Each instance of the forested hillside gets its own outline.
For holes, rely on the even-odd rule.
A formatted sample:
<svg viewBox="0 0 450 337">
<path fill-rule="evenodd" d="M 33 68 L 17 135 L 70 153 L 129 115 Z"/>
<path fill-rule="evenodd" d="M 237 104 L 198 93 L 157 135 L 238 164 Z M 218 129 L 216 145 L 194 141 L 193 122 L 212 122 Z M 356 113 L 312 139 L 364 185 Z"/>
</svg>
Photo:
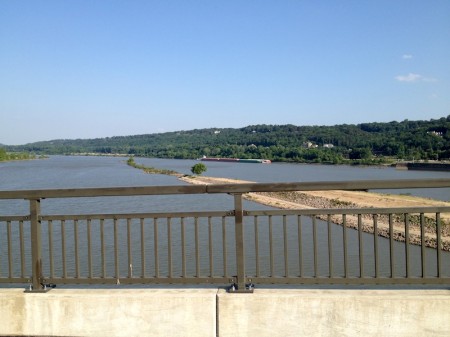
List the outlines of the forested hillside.
<svg viewBox="0 0 450 337">
<path fill-rule="evenodd" d="M 92 139 L 58 140 L 40 142 L 18 146 L 6 146 L 7 151 L 27 151 L 39 154 L 75 154 L 79 153 L 120 154 L 165 158 L 195 159 L 203 156 L 216 157 L 263 158 L 275 161 L 342 163 L 350 160 L 367 163 L 401 159 L 410 160 L 446 160 L 450 158 L 450 115 L 437 120 L 421 121 L 409 121 L 382 123 L 366 123 L 355 125 L 314 126 L 274 125 L 253 125 L 238 129 L 226 128 L 215 128 L 153 134 Z"/>
</svg>

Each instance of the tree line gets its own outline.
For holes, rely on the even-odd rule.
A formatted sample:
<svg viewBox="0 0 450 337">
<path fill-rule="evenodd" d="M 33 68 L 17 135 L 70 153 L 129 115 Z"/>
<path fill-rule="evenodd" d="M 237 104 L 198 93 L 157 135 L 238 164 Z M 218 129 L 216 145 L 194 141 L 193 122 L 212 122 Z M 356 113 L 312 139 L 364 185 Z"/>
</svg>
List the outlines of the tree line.
<svg viewBox="0 0 450 337">
<path fill-rule="evenodd" d="M 29 151 L 23 152 L 7 152 L 4 148 L 0 148 L 0 161 L 22 160 L 34 159 L 36 158 L 35 154 L 28 152 Z"/>
<path fill-rule="evenodd" d="M 450 160 L 450 116 L 424 121 L 413 121 L 405 120 L 401 122 L 349 124 L 329 126 L 262 125 L 252 125 L 241 128 L 212 128 L 154 134 L 73 140 L 65 139 L 39 142 L 18 146 L 7 146 L 7 151 L 19 151 L 40 154 L 79 154 L 83 153 L 102 154 L 119 154 L 161 158 L 194 159 L 204 156 L 210 157 L 257 158 L 269 159 L 275 161 L 325 163 L 361 163 L 365 164 L 378 163 L 400 160 Z"/>
</svg>

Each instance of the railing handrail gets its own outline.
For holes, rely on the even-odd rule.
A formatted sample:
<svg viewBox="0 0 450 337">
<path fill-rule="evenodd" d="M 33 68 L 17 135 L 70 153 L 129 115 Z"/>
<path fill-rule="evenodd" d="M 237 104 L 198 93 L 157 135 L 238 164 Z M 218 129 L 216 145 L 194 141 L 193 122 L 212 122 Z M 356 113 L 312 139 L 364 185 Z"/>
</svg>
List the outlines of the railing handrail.
<svg viewBox="0 0 450 337">
<path fill-rule="evenodd" d="M 127 261 L 128 274 L 124 281 L 131 284 L 140 282 L 183 283 L 233 283 L 233 290 L 246 291 L 252 289 L 252 282 L 269 283 L 329 282 L 334 283 L 409 283 L 450 284 L 450 275 L 442 269 L 444 244 L 448 244 L 448 237 L 443 238 L 444 225 L 441 220 L 441 214 L 450 213 L 450 206 L 444 203 L 431 207 L 353 208 L 332 209 L 327 208 L 249 211 L 243 208 L 243 194 L 255 192 L 316 191 L 337 190 L 364 190 L 450 187 L 450 179 L 378 180 L 224 184 L 60 189 L 0 191 L 0 199 L 25 199 L 30 203 L 29 214 L 9 216 L 0 214 L 6 238 L 8 278 L 0 278 L 0 282 L 30 282 L 33 291 L 46 291 L 46 283 L 108 283 L 122 281 L 122 257 Z M 191 212 L 86 214 L 78 215 L 48 215 L 41 213 L 41 200 L 48 198 L 65 198 L 120 197 L 170 194 L 175 195 L 204 194 L 230 194 L 235 201 L 232 210 Z M 365 263 L 363 231 L 368 220 L 373 227 L 373 258 L 374 278 L 364 272 Z M 394 239 L 400 232 L 405 241 L 403 246 L 406 276 L 397 278 Z M 390 275 L 384 280 L 378 265 L 382 253 L 377 236 L 382 234 L 389 238 L 388 254 Z M 410 272 L 410 244 L 413 240 L 420 245 L 420 266 L 421 276 Z M 435 265 L 437 276 L 428 276 L 426 245 L 429 240 L 435 240 Z M 92 246 L 93 239 L 97 241 L 97 255 L 100 247 L 102 277 L 94 276 Z M 354 278 L 349 271 L 351 249 L 356 247 L 358 254 L 359 277 Z M 313 277 L 304 274 L 303 254 L 308 252 L 305 240 L 309 240 L 309 253 L 313 261 Z M 222 265 L 223 272 L 217 277 L 214 273 L 214 247 L 221 247 Z M 253 276 L 247 274 L 245 250 L 253 247 L 255 271 Z M 151 246 L 155 274 L 150 276 L 145 273 L 146 264 L 146 245 Z M 181 247 L 177 254 L 181 254 L 181 276 L 173 273 L 174 248 L 177 244 Z M 343 274 L 335 274 L 333 255 L 337 252 L 343 253 Z M 53 273 L 53 262 L 56 250 L 61 252 L 62 277 Z M 204 254 L 206 246 L 208 250 L 209 272 L 206 277 L 201 271 L 201 249 Z M 142 276 L 133 277 L 133 257 L 136 253 L 140 255 Z M 80 256 L 83 249 L 87 249 L 85 260 L 90 274 L 86 277 L 80 270 Z M 322 258 L 319 254 L 328 254 L 325 262 L 330 270 L 325 282 L 321 277 Z M 19 254 L 21 266 L 20 277 L 14 277 L 13 268 L 14 254 Z M 195 264 L 195 271 L 186 272 L 187 246 Z M 68 265 L 66 258 L 70 248 L 76 276 L 67 274 Z M 114 249 L 113 263 L 107 269 L 105 259 L 107 246 Z M 318 233 L 325 229 L 327 243 L 324 250 L 319 249 Z M 159 254 L 164 252 L 167 259 L 166 271 L 160 273 Z M 284 262 L 284 274 L 277 274 L 275 254 Z M 334 244 L 332 222 L 343 226 Z M 25 257 L 29 253 L 31 258 L 29 279 L 25 274 Z M 229 253 L 235 256 L 234 272 L 227 270 Z M 269 264 L 270 273 L 260 273 L 259 264 L 263 260 Z M 352 243 L 347 235 L 347 226 L 356 229 L 356 238 Z M 291 275 L 289 262 L 292 257 L 300 275 Z M 127 246 L 121 252 L 123 256 L 119 254 L 120 241 Z M 311 223 L 304 226 L 303 216 L 309 217 Z M 48 244 L 47 256 L 43 256 L 43 245 Z M 253 237 L 250 241 L 245 239 L 251 229 Z M 434 232 L 429 233 L 430 225 L 436 226 Z M 260 244 L 268 251 L 261 253 Z M 191 228 L 190 236 L 185 233 L 187 228 Z M 287 248 L 294 246 L 294 254 Z M 171 221 L 178 217 L 176 225 Z M 26 222 L 29 234 L 23 226 Z M 136 252 L 132 249 L 136 246 L 140 246 Z M 158 227 L 165 228 L 159 233 Z M 249 216 L 253 223 L 249 226 Z M 200 225 L 205 231 L 201 234 Z M 208 245 L 202 246 L 203 240 Z M 338 219 L 331 218 L 339 215 Z"/>
<path fill-rule="evenodd" d="M 414 188 L 441 188 L 450 187 L 450 179 L 446 178 L 441 178 L 437 179 L 422 179 L 378 180 L 336 181 L 296 182 L 268 183 L 240 183 L 201 185 L 172 185 L 128 187 L 84 188 L 50 189 L 18 190 L 10 191 L 0 191 L 0 199 L 30 199 L 53 198 L 92 197 L 118 196 L 157 195 L 202 194 L 237 193 L 266 192 L 295 191 L 351 190 L 401 189 Z"/>
</svg>

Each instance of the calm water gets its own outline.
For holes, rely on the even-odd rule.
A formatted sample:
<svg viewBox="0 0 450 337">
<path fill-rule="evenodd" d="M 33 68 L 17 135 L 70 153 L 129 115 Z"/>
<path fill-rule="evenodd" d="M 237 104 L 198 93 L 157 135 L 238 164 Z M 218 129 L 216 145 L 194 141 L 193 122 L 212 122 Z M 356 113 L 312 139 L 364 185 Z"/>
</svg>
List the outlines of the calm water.
<svg viewBox="0 0 450 337">
<path fill-rule="evenodd" d="M 0 190 L 17 190 L 96 187 L 176 185 L 185 184 L 171 176 L 146 174 L 125 164 L 127 158 L 119 157 L 84 157 L 54 156 L 44 160 L 23 161 L 0 163 Z M 207 175 L 215 177 L 223 177 L 262 182 L 296 182 L 319 181 L 369 180 L 384 179 L 412 179 L 450 178 L 450 172 L 412 171 L 405 171 L 387 168 L 289 164 L 252 164 L 218 163 L 207 163 Z M 123 198 L 101 198 L 87 200 L 46 200 L 42 202 L 43 212 L 50 214 L 64 212 L 75 213 L 108 212 L 111 207 L 118 212 L 178 211 L 185 210 L 186 200 L 183 196 L 150 196 L 132 199 L 132 205 L 123 202 Z M 189 210 L 213 210 L 233 207 L 232 198 L 220 195 L 214 196 L 190 196 Z M 138 163 L 158 168 L 171 169 L 181 173 L 190 174 L 190 168 L 198 161 L 137 158 Z M 450 200 L 450 188 L 391 190 L 380 191 L 387 193 L 400 193 L 417 195 L 445 201 Z M 29 205 L 24 201 L 0 201 L 0 211 L 11 214 L 25 214 Z M 247 202 L 246 207 L 252 209 L 261 209 L 261 206 Z"/>
<path fill-rule="evenodd" d="M 161 175 L 151 175 L 125 165 L 127 158 L 119 157 L 77 157 L 55 156 L 45 160 L 24 161 L 0 163 L 0 190 L 17 190 L 40 189 L 96 187 L 177 185 L 184 184 L 173 177 Z M 208 169 L 206 175 L 262 182 L 327 181 L 392 179 L 450 178 L 449 172 L 403 171 L 387 168 L 286 164 L 275 164 L 268 165 L 254 164 L 217 163 L 206 163 Z M 42 214 L 119 213 L 148 212 L 167 212 L 233 209 L 233 198 L 225 195 L 203 196 L 192 195 L 188 199 L 184 196 L 153 196 L 126 198 L 119 197 L 49 200 L 42 200 Z M 137 158 L 136 162 L 153 167 L 176 170 L 181 173 L 190 174 L 190 168 L 198 161 Z M 311 219 L 306 218 L 303 224 L 303 245 L 305 250 L 303 264 L 306 274 L 312 274 L 312 251 L 311 236 L 312 230 Z M 318 221 L 319 257 L 321 273 L 326 274 L 328 263 L 326 262 L 328 233 L 324 222 Z M 27 215 L 29 204 L 25 201 L 0 200 L 0 215 Z M 336 274 L 342 274 L 342 227 L 333 224 L 332 233 Z M 267 246 L 268 224 L 262 221 L 259 225 L 261 244 L 260 261 L 260 270 L 263 275 L 268 273 L 268 252 L 270 247 Z M 388 193 L 408 193 L 443 200 L 450 200 L 450 188 L 416 190 L 384 191 Z M 253 222 L 246 224 L 248 270 L 251 275 L 255 273 L 256 266 L 254 262 L 254 235 Z M 351 262 L 351 272 L 357 276 L 358 243 L 356 230 L 349 230 L 349 258 Z M 369 273 L 373 273 L 373 235 L 364 234 L 365 269 Z M 200 224 L 202 248 L 201 269 L 206 275 L 209 262 L 207 258 L 207 224 Z M 387 275 L 389 269 L 388 240 L 380 238 L 380 250 L 383 261 L 380 267 L 383 275 Z M 174 222 L 174 270 L 180 270 L 179 233 L 181 226 Z M 282 224 L 277 219 L 274 224 L 275 252 L 282 257 Z M 219 234 L 220 230 L 214 227 L 213 239 L 217 250 L 214 254 L 214 264 L 219 266 L 223 256 L 219 253 L 222 249 Z M 300 268 L 296 248 L 290 248 L 289 268 L 292 274 L 298 274 Z M 288 221 L 289 238 L 289 247 L 295 247 L 298 241 L 296 221 Z M 404 244 L 395 243 L 395 259 L 398 266 L 404 263 Z M 427 248 L 428 274 L 435 274 L 435 251 Z M 5 256 L 7 245 L 5 240 L 6 226 L 0 226 L 0 256 Z M 164 272 L 164 259 L 167 259 L 167 242 L 161 239 L 162 272 Z M 244 206 L 248 210 L 264 209 L 268 207 L 245 201 Z M 450 274 L 450 256 L 445 252 L 445 273 Z M 420 260 L 420 248 L 415 246 L 410 249 L 415 259 Z M 283 274 L 283 263 L 275 259 L 275 268 L 278 274 Z M 125 257 L 121 261 L 121 270 L 126 274 L 128 268 Z M 68 256 L 69 264 L 72 273 L 74 264 L 73 257 Z M 120 239 L 120 245 L 126 253 L 126 240 Z M 192 245 L 188 245 L 188 258 L 193 256 Z M 81 258 L 85 258 L 86 247 L 81 246 Z M 229 223 L 228 233 L 233 238 L 233 227 Z M 161 225 L 161 237 L 166 237 L 165 227 Z M 0 272 L 6 269 L 4 258 L 0 267 Z M 99 241 L 94 239 L 94 250 L 98 250 Z M 148 230 L 146 235 L 150 235 L 152 224 L 146 224 Z M 420 270 L 415 266 L 411 272 L 418 275 Z M 133 234 L 134 240 L 138 246 L 139 236 Z M 229 260 L 233 261 L 232 249 L 229 249 Z M 194 225 L 187 223 L 187 233 Z M 404 268 L 399 268 L 398 273 L 404 275 Z M 192 271 L 193 265 L 188 263 L 188 270 Z M 154 267 L 150 259 L 148 269 Z M 56 273 L 61 271 L 56 262 Z M 100 266 L 95 264 L 94 270 L 99 270 Z M 82 227 L 79 235 L 85 235 Z M 187 240 L 193 240 L 192 234 Z M 232 261 L 229 268 L 234 268 Z M 56 228 L 55 237 L 59 235 Z M 218 268 L 217 275 L 222 271 Z M 232 245 L 232 239 L 227 243 Z M 137 250 L 134 255 L 140 255 Z M 46 238 L 44 234 L 44 248 Z"/>
<path fill-rule="evenodd" d="M 149 175 L 127 166 L 125 163 L 127 158 L 119 157 L 82 157 L 54 156 L 44 160 L 23 161 L 0 163 L 0 190 L 99 187 L 173 185 L 182 183 L 175 178 L 162 175 Z M 206 175 L 217 177 L 223 177 L 247 180 L 259 182 L 295 182 L 398 179 L 425 179 L 450 178 L 450 172 L 397 170 L 393 168 L 338 166 L 298 164 L 273 163 L 269 165 L 257 164 L 241 164 L 221 162 L 208 162 Z M 197 161 L 191 160 L 180 160 L 137 158 L 136 162 L 149 166 L 174 170 L 186 174 L 191 174 L 190 169 Z M 436 189 L 404 190 L 400 193 L 410 193 L 446 201 L 450 201 L 450 188 Z"/>
</svg>

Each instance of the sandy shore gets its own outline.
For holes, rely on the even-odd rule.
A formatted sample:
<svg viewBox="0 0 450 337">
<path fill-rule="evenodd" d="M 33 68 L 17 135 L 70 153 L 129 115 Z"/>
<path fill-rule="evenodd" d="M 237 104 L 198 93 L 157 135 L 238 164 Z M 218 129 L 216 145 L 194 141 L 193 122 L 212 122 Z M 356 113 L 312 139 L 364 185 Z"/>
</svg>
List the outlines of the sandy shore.
<svg viewBox="0 0 450 337">
<path fill-rule="evenodd" d="M 249 193 L 244 195 L 245 199 L 273 207 L 283 209 L 339 208 L 384 208 L 407 207 L 417 207 L 450 206 L 450 202 L 446 202 L 406 195 L 396 195 L 357 191 L 306 191 L 304 192 L 291 192 Z M 178 179 L 191 184 L 218 184 L 241 183 L 250 183 L 248 181 L 201 176 L 183 176 Z M 450 213 L 442 213 L 441 217 L 442 229 L 442 249 L 450 251 Z M 431 216 L 426 215 L 425 244 L 430 247 L 436 247 L 436 231 Z M 420 228 L 417 217 L 410 217 L 410 242 L 417 244 L 421 243 Z M 405 241 L 405 226 L 402 218 L 394 216 L 394 239 L 400 241 Z M 386 216 L 379 216 L 377 221 L 378 227 L 378 235 L 389 238 L 389 224 Z M 373 220 L 372 215 L 363 216 L 362 227 L 365 232 L 373 233 Z M 347 216 L 347 227 L 358 228 L 357 216 Z M 342 216 L 332 216 L 332 222 L 342 225 Z"/>
</svg>

